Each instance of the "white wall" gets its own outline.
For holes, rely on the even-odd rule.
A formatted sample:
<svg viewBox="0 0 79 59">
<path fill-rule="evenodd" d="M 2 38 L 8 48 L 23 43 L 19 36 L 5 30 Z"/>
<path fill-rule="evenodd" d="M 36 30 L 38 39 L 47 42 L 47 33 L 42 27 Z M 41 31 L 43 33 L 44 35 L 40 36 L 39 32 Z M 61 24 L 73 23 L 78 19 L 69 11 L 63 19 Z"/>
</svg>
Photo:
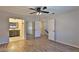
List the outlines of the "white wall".
<svg viewBox="0 0 79 59">
<path fill-rule="evenodd" d="M 79 10 L 75 10 L 67 13 L 63 13 L 63 14 L 56 17 L 56 41 L 59 42 L 69 45 L 76 47 L 78 47 L 79 49 Z"/>
<path fill-rule="evenodd" d="M 20 17 L 20 16 L 6 12 L 2 11 L 0 11 L 0 44 L 7 43 L 8 43 L 9 39 L 9 20 L 8 22 L 9 18 L 10 17 Z"/>
</svg>

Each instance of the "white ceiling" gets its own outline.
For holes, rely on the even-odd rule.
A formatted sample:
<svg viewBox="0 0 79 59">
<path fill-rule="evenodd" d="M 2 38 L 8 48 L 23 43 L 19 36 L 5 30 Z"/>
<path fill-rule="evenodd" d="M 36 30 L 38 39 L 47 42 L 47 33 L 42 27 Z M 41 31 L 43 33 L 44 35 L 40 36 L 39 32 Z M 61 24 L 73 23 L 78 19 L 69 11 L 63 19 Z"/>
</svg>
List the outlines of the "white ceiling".
<svg viewBox="0 0 79 59">
<path fill-rule="evenodd" d="M 23 15 L 23 16 L 30 15 L 29 13 L 33 12 L 34 11 L 28 9 L 32 6 L 0 6 L 0 10 L 6 11 L 9 12 L 16 14 Z M 50 11 L 52 14 L 54 11 L 55 14 L 59 14 L 63 13 L 74 10 L 75 9 L 79 9 L 79 7 L 77 6 L 47 6 L 47 11 Z M 35 8 L 35 6 L 32 7 Z"/>
</svg>

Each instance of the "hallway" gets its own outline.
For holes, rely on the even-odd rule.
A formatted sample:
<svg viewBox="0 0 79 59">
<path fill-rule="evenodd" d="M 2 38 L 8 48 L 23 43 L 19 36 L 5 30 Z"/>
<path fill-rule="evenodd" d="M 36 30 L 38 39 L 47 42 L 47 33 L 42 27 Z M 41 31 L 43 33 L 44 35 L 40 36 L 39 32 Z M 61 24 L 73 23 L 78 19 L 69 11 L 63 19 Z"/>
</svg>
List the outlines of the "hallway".
<svg viewBox="0 0 79 59">
<path fill-rule="evenodd" d="M 8 51 L 9 52 L 13 51 L 11 52 L 26 52 L 24 51 L 29 52 L 75 52 L 79 51 L 79 49 L 77 48 L 72 47 L 62 44 L 51 41 L 48 40 L 46 36 L 42 36 L 44 37 L 34 39 L 22 40 L 15 41 L 13 42 L 8 43 L 10 44 L 1 45 L 0 47 L 0 51 L 4 51 L 2 52 L 6 51 L 7 52 Z"/>
</svg>

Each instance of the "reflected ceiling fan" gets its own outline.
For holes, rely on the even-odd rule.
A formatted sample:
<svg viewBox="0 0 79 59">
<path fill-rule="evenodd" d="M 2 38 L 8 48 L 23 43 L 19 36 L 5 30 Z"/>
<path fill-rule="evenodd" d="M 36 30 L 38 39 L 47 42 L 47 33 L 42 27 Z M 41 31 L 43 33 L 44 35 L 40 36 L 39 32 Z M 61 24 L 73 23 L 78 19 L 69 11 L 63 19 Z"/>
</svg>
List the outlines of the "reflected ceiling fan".
<svg viewBox="0 0 79 59">
<path fill-rule="evenodd" d="M 40 7 L 30 8 L 28 9 L 33 10 L 35 11 L 29 14 L 32 14 L 37 13 L 35 14 L 47 13 L 47 14 L 51 12 L 47 11 L 44 11 L 48 8 L 45 6 L 44 7 Z"/>
</svg>

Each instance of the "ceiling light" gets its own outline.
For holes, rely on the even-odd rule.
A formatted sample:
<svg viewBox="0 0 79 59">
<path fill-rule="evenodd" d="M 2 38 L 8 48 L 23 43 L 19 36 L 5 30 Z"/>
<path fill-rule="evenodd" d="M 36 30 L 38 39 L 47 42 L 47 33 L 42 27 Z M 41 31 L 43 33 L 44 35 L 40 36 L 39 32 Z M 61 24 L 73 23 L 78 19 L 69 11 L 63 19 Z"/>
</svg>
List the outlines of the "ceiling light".
<svg viewBox="0 0 79 59">
<path fill-rule="evenodd" d="M 40 16 L 42 13 L 39 13 Z"/>
<path fill-rule="evenodd" d="M 37 12 L 36 15 L 41 15 L 43 13 Z"/>
<path fill-rule="evenodd" d="M 36 15 L 39 15 L 39 12 L 37 12 Z"/>
</svg>

